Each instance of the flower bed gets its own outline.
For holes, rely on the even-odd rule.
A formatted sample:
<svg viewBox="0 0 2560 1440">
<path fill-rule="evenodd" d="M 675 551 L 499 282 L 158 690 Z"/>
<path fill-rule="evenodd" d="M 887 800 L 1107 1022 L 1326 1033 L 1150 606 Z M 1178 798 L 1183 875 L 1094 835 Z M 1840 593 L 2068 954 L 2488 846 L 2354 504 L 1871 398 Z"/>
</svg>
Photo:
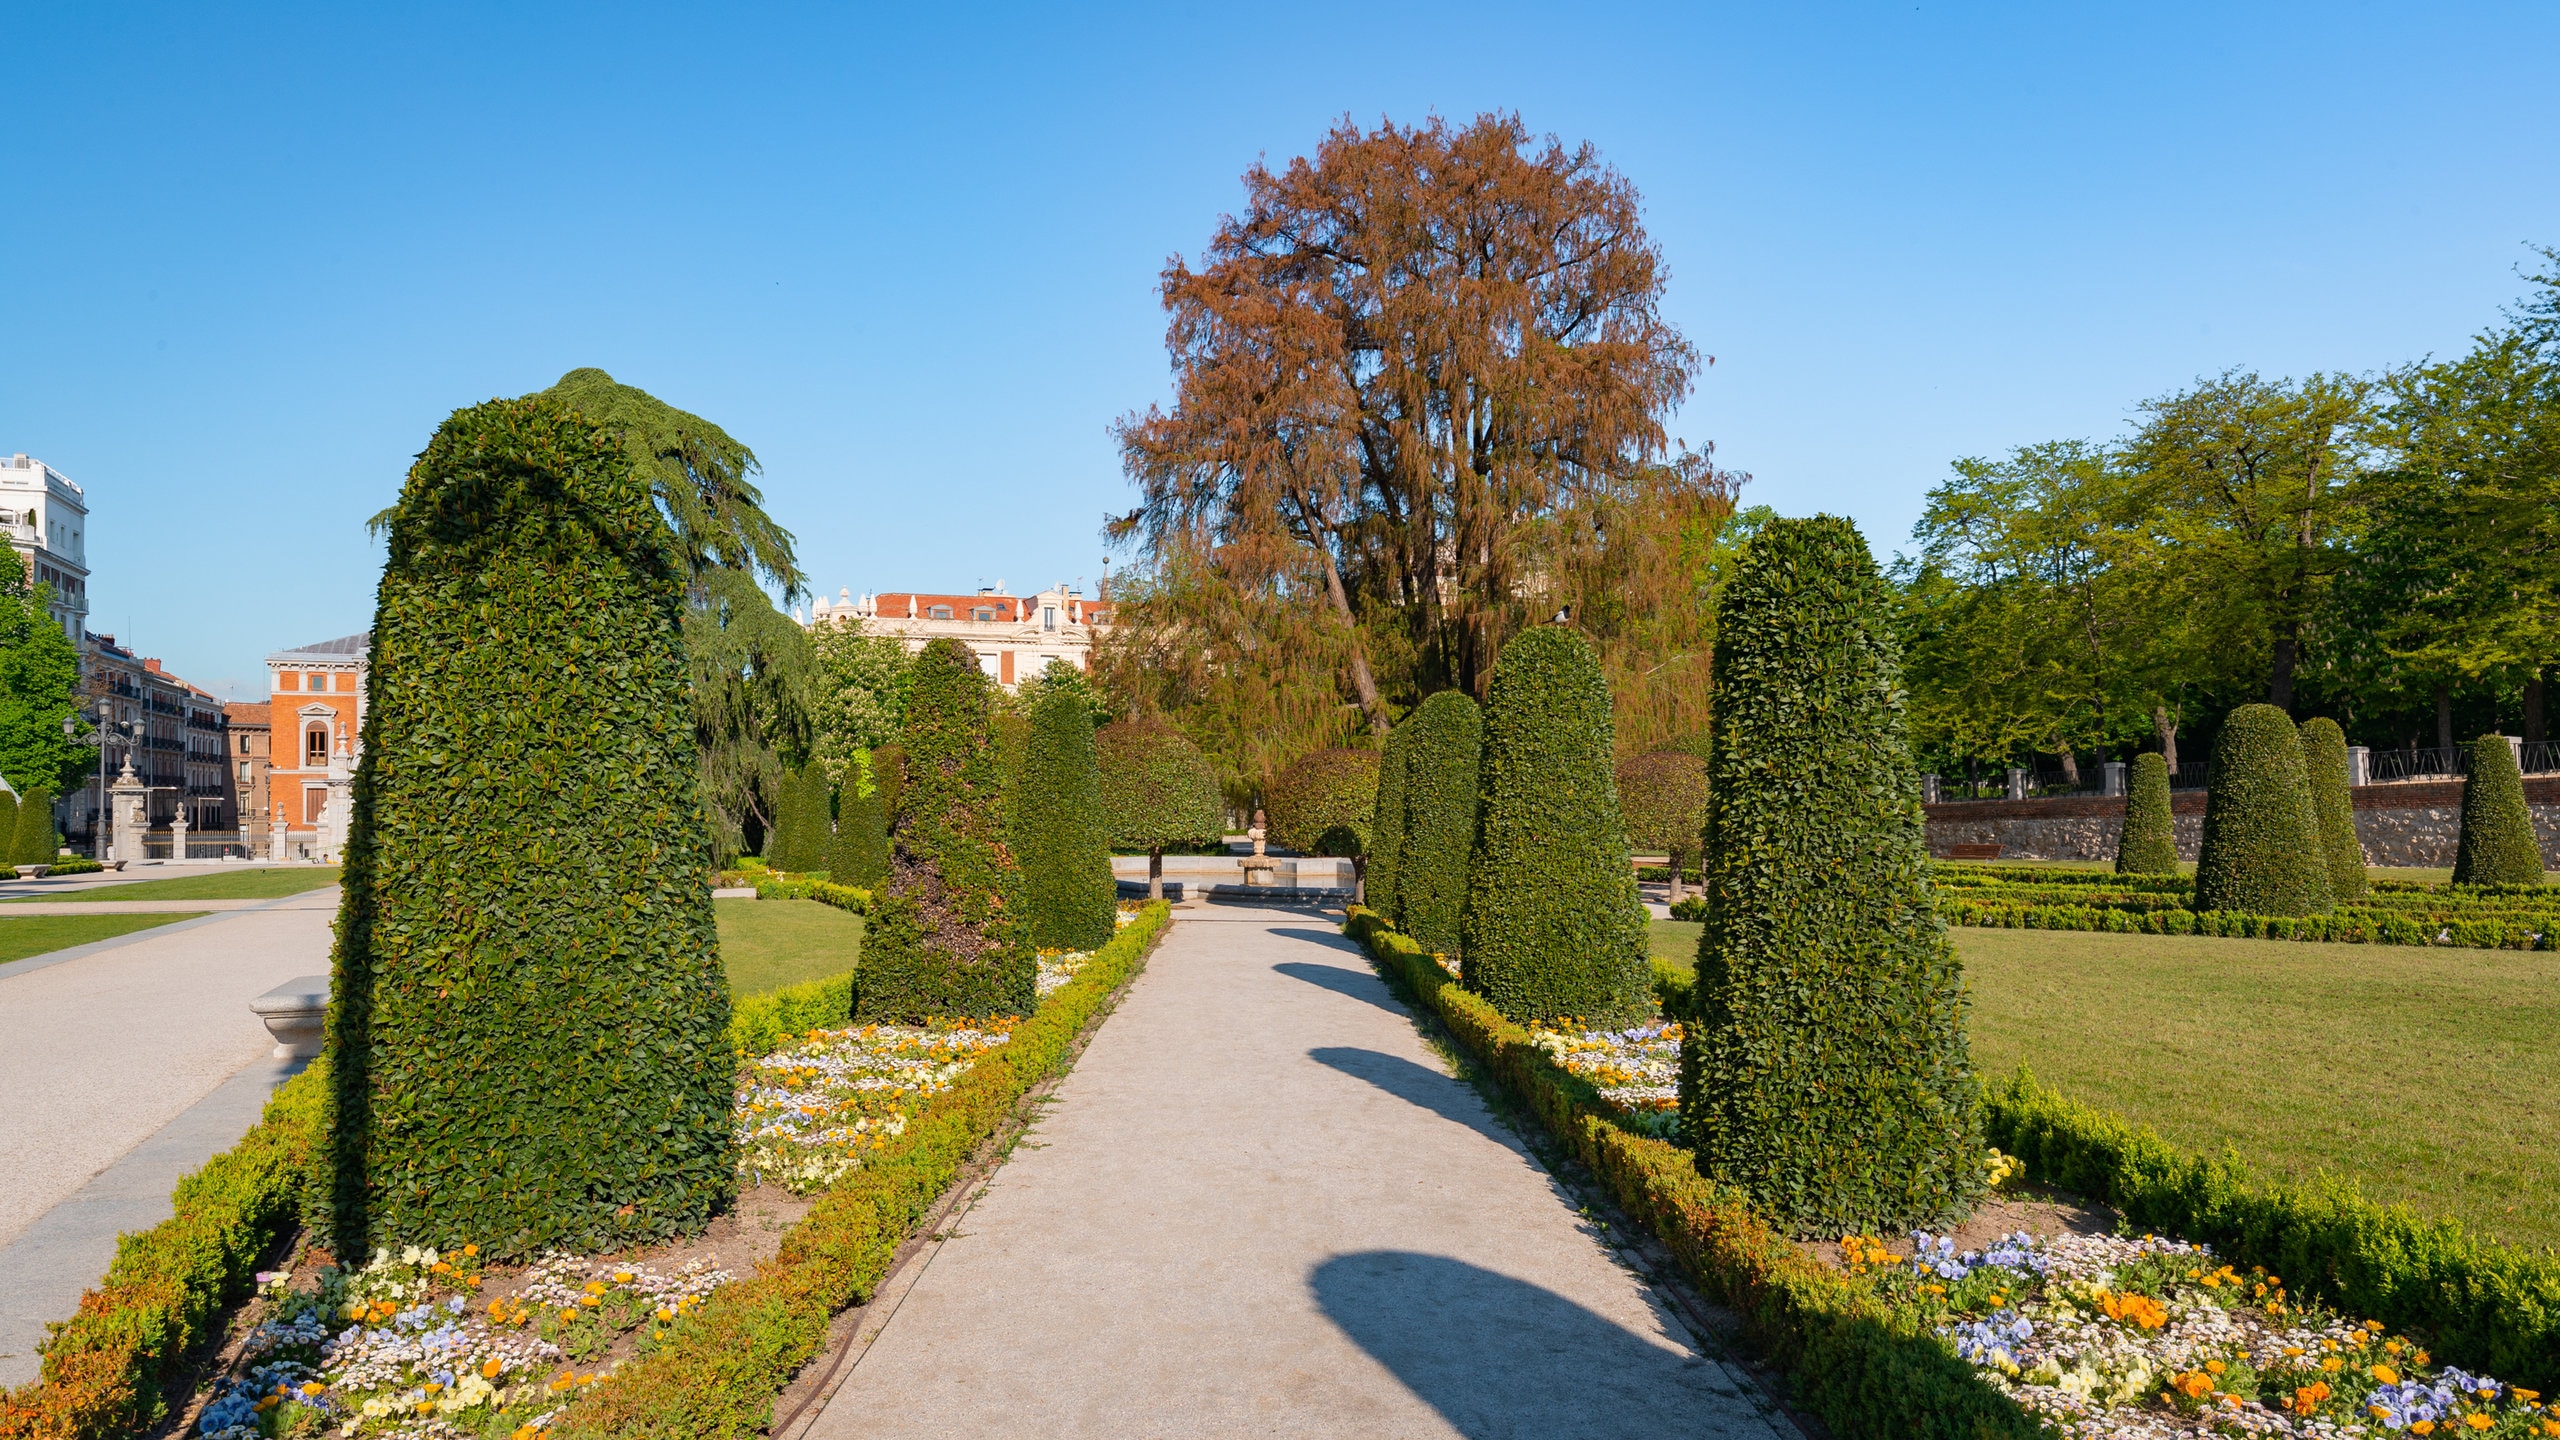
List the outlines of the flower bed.
<svg viewBox="0 0 2560 1440">
<path fill-rule="evenodd" d="M 1659 1020 L 1617 1031 L 1531 1026 L 1532 1044 L 1558 1066 L 1589 1083 L 1618 1119 L 1640 1133 L 1668 1139 L 1677 1129 L 1679 1054 L 1684 1031 L 1678 1023 Z"/>
</svg>

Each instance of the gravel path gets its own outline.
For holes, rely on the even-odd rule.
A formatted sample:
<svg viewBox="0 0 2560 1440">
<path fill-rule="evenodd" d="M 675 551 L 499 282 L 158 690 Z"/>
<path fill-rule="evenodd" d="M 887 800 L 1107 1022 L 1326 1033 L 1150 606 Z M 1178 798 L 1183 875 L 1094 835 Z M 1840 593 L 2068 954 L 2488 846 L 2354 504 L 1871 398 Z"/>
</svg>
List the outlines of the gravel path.
<svg viewBox="0 0 2560 1440">
<path fill-rule="evenodd" d="M 288 979 L 325 972 L 339 890 L 333 887 L 0 967 L 0 1212 L 0 1384 L 19 1383 L 34 1373 L 26 1327 L 67 1316 L 81 1289 L 103 1274 L 116 1231 L 155 1223 L 169 1213 L 167 1184 L 228 1145 L 254 1121 L 264 1096 L 225 1084 L 265 1065 L 274 1043 L 246 1006 L 252 997 Z M 96 1219 L 38 1224 L 77 1194 Z M 83 913 L 113 913 L 111 906 L 78 906 Z M 130 1157 L 132 1174 L 109 1174 Z"/>
<path fill-rule="evenodd" d="M 1465 1085 L 1448 1075 L 1365 960 L 1323 917 L 1189 907 L 1031 1133 L 912 1281 L 870 1348 L 851 1360 L 809 1440 L 969 1436 L 1734 1436 L 1780 1436 L 1751 1381 L 1710 1357 L 1578 1216 L 1577 1207 Z"/>
</svg>

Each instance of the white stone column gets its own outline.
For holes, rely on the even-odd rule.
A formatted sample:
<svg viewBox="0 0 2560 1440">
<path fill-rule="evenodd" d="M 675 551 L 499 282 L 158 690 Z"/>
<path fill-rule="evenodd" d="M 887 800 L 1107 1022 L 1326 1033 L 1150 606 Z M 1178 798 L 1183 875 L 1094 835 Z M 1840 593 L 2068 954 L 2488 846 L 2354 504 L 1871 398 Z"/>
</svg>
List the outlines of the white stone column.
<svg viewBox="0 0 2560 1440">
<path fill-rule="evenodd" d="M 144 836 L 147 830 L 147 787 L 135 773 L 129 753 L 110 792 L 111 814 L 110 860 L 137 863 L 144 858 Z"/>
<path fill-rule="evenodd" d="M 1924 804 L 1940 803 L 1940 777 L 1933 773 L 1921 775 L 1922 795 Z M 1675 888 L 1679 883 L 1676 874 L 1673 881 Z"/>
<path fill-rule="evenodd" d="M 2019 767 L 2007 767 L 2006 772 L 2005 798 L 2012 800 L 2022 800 L 2027 798 L 2028 771 Z"/>
<path fill-rule="evenodd" d="M 351 823 L 353 765 L 345 735 L 341 731 L 327 771 L 327 795 L 318 821 L 317 856 L 323 863 L 336 863 L 343 858 Z"/>
<path fill-rule="evenodd" d="M 2349 746 L 2347 752 L 2349 767 L 2348 784 L 2352 787 L 2361 787 L 2371 784 L 2370 747 L 2362 746 Z"/>
<path fill-rule="evenodd" d="M 2102 766 L 2102 793 L 2107 796 L 2123 796 L 2126 792 L 2127 764 L 2120 761 L 2107 761 Z"/>
<path fill-rule="evenodd" d="M 173 817 L 171 859 L 175 861 L 183 861 L 186 857 L 186 840 L 188 827 L 186 814 L 183 801 Z"/>
</svg>

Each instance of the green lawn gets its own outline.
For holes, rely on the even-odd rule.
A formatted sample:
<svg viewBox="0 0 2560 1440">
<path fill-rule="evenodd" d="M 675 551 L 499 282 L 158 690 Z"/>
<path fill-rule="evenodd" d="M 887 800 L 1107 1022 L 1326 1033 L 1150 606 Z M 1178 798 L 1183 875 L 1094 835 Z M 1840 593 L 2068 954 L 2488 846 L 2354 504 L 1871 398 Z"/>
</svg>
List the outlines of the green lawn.
<svg viewBox="0 0 2560 1440">
<path fill-rule="evenodd" d="M 97 885 L 20 897 L 4 903 L 71 903 L 116 901 L 173 901 L 280 898 L 338 884 L 339 870 L 335 867 L 281 867 L 250 869 L 108 885 Z"/>
<path fill-rule="evenodd" d="M 2458 1219 L 2474 1231 L 2529 1245 L 2560 1245 L 2560 954 L 1987 929 L 1955 931 L 1972 990 L 1974 1059 L 1985 1076 L 2004 1075 L 2021 1062 L 2072 1097 L 2153 1126 L 2171 1140 L 2214 1153 L 2227 1145 L 2262 1170 L 2299 1177 L 2323 1168 L 2355 1178 L 2371 1197 Z"/>
<path fill-rule="evenodd" d="M 745 996 L 844 973 L 854 968 L 860 955 L 864 924 L 859 917 L 815 900 L 714 900 L 723 963 L 734 995 Z"/>
<path fill-rule="evenodd" d="M 1652 958 L 1667 963 L 1684 974 L 1694 973 L 1696 951 L 1702 927 L 1700 923 L 1656 918 L 1651 921 L 1649 938 Z"/>
<path fill-rule="evenodd" d="M 2370 1197 L 2457 1219 L 2472 1231 L 2531 1246 L 2560 1246 L 2560 953 L 1991 929 L 1953 930 L 1972 994 L 1973 1059 L 1986 1080 L 2005 1076 L 2021 1063 L 2069 1096 L 2151 1126 L 2174 1142 L 2213 1154 L 2231 1148 L 2259 1172 L 2301 1178 L 2324 1168 L 2356 1180 Z M 1690 970 L 1697 925 L 1653 921 L 1653 953 Z"/>
<path fill-rule="evenodd" d="M 111 914 L 90 916 L 38 916 L 0 918 L 0 964 L 197 917 L 189 914 Z"/>
</svg>

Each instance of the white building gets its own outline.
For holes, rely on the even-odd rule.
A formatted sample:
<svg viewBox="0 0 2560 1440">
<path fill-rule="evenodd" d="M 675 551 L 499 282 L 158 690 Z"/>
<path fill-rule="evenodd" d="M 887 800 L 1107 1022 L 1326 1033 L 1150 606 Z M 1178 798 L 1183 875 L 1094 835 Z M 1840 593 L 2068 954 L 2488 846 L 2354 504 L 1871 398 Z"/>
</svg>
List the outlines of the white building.
<svg viewBox="0 0 2560 1440">
<path fill-rule="evenodd" d="M 0 461 L 0 529 L 25 562 L 30 580 L 52 586 L 51 615 L 77 645 L 84 640 L 89 603 L 87 589 L 89 571 L 85 561 L 86 508 L 83 488 L 41 461 L 19 453 Z"/>
<path fill-rule="evenodd" d="M 1000 582 L 969 595 L 886 592 L 855 597 L 843 589 L 835 603 L 820 599 L 798 618 L 810 628 L 842 620 L 860 620 L 865 633 L 898 637 L 912 654 L 940 636 L 958 639 L 972 650 L 985 674 L 1009 691 L 1041 672 L 1051 660 L 1061 660 L 1090 671 L 1092 644 L 1108 630 L 1109 604 L 1062 583 L 1026 597 L 1012 596 Z"/>
</svg>

